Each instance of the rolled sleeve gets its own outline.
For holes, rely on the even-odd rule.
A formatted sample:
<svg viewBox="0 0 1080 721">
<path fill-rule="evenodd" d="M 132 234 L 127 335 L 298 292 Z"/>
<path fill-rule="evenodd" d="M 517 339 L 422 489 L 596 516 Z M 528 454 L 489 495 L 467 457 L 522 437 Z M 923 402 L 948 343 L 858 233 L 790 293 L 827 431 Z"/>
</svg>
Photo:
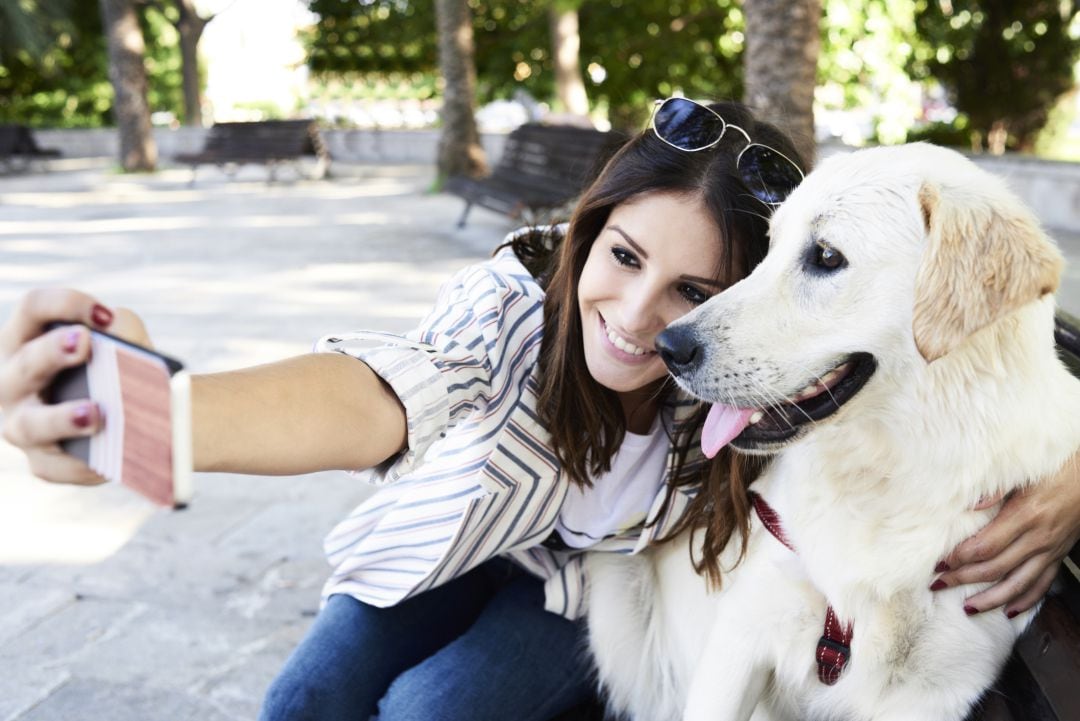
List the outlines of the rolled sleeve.
<svg viewBox="0 0 1080 721">
<path fill-rule="evenodd" d="M 403 335 L 365 331 L 322 338 L 314 347 L 317 352 L 342 352 L 363 361 L 390 386 L 405 408 L 407 424 L 407 449 L 374 471 L 371 481 L 391 482 L 414 469 L 431 449 L 467 419 L 479 413 L 512 382 L 511 359 L 520 359 L 522 346 L 531 343 L 538 348 L 542 322 L 542 294 L 517 260 L 499 256 L 493 260 L 461 272 L 441 289 L 434 309 L 415 330 Z"/>
</svg>

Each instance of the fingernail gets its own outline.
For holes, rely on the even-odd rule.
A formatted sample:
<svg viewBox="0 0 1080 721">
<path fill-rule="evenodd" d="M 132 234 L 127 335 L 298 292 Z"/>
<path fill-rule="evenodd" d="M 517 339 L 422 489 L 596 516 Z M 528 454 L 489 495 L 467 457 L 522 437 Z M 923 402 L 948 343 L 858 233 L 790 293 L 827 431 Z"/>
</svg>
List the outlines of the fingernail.
<svg viewBox="0 0 1080 721">
<path fill-rule="evenodd" d="M 93 321 L 97 326 L 106 327 L 111 324 L 113 317 L 113 313 L 103 306 L 99 304 L 95 304 L 92 310 L 91 317 Z"/>
<path fill-rule="evenodd" d="M 1019 615 L 1019 611 L 1015 610 L 1007 610 L 1006 613 L 1007 618 L 1012 619 Z"/>
<path fill-rule="evenodd" d="M 934 573 L 941 573 L 946 572 L 951 570 L 950 566 L 946 562 L 942 561 L 935 566 Z"/>
<path fill-rule="evenodd" d="M 943 589 L 947 587 L 947 585 L 942 579 L 937 579 L 930 587 L 930 591 L 938 591 Z"/>
<path fill-rule="evenodd" d="M 62 343 L 63 350 L 68 353 L 72 353 L 76 351 L 81 337 L 81 331 L 77 328 L 71 328 L 64 336 Z"/>
<path fill-rule="evenodd" d="M 965 605 L 964 608 L 965 613 L 969 616 L 975 615 L 975 614 L 979 613 L 979 610 L 969 605 Z"/>
<path fill-rule="evenodd" d="M 93 418 L 93 405 L 89 403 L 85 403 L 78 406 L 75 410 L 72 420 L 75 426 L 82 428 L 86 428 L 91 425 Z"/>
</svg>

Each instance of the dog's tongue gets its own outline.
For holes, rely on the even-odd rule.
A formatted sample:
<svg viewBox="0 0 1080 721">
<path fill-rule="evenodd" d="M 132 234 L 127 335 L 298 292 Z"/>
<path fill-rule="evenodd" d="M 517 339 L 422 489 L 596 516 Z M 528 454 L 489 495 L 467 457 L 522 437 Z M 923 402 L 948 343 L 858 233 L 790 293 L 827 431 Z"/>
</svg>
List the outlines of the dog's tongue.
<svg viewBox="0 0 1080 721">
<path fill-rule="evenodd" d="M 720 450 L 726 444 L 741 433 L 749 423 L 749 419 L 754 412 L 754 409 L 743 409 L 721 404 L 714 404 L 711 408 L 704 423 L 701 439 L 701 447 L 706 457 L 713 458 Z"/>
</svg>

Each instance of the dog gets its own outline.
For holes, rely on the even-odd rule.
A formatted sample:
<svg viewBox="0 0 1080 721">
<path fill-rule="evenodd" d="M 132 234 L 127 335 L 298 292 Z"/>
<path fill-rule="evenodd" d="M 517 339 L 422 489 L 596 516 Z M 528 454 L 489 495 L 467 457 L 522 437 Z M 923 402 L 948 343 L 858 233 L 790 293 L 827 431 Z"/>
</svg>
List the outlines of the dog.
<svg viewBox="0 0 1080 721">
<path fill-rule="evenodd" d="M 1053 338 L 1054 297 L 1064 260 L 1027 208 L 997 179 L 955 152 L 925 143 L 857 151 L 825 160 L 773 215 L 769 255 L 749 276 L 671 325 L 657 339 L 657 347 L 681 388 L 713 405 L 702 430 L 702 447 L 710 457 L 727 443 L 745 453 L 776 454 L 750 489 L 755 507 L 741 563 L 738 537 L 721 554 L 722 584 L 712 591 L 691 565 L 700 548 L 691 532 L 634 557 L 592 553 L 588 563 L 590 644 L 611 711 L 637 721 L 839 720 L 852 721 L 962 721 L 994 681 L 1036 609 L 1009 618 L 1001 609 L 969 616 L 963 602 L 987 583 L 930 592 L 937 563 L 992 518 L 996 509 L 972 510 L 981 500 L 1037 482 L 1059 471 L 1080 445 L 1080 386 L 1057 358 Z"/>
</svg>

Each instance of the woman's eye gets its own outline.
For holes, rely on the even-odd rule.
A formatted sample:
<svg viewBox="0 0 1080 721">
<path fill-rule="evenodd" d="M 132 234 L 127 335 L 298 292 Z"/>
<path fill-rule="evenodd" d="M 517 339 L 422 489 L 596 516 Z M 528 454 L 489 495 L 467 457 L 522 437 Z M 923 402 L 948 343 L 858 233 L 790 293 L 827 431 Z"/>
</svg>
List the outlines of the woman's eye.
<svg viewBox="0 0 1080 721">
<path fill-rule="evenodd" d="M 847 264 L 846 258 L 836 249 L 824 244 L 816 244 L 812 250 L 810 260 L 812 265 L 822 270 L 830 271 L 839 269 L 843 267 Z"/>
<path fill-rule="evenodd" d="M 689 285 L 682 285 L 679 290 L 682 296 L 689 302 L 695 305 L 699 305 L 707 301 L 710 296 L 695 286 Z"/>
<path fill-rule="evenodd" d="M 633 267 L 638 267 L 638 262 L 636 257 L 629 251 L 623 248 L 616 246 L 611 249 L 611 253 L 616 262 L 622 266 Z"/>
</svg>

